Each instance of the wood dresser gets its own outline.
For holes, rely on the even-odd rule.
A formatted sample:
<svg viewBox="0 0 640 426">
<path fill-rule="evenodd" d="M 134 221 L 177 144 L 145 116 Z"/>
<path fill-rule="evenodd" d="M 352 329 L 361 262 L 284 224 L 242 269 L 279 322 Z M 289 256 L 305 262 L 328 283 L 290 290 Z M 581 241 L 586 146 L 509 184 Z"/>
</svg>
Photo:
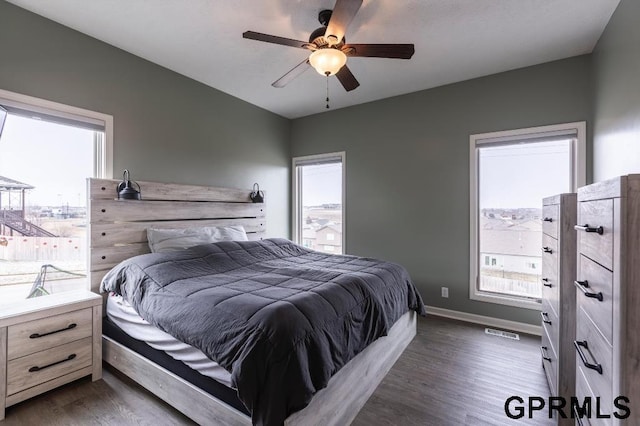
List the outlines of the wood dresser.
<svg viewBox="0 0 640 426">
<path fill-rule="evenodd" d="M 578 248 L 577 279 L 575 283 L 577 304 L 577 321 L 575 346 L 576 364 L 576 395 L 580 401 L 590 396 L 592 400 L 590 416 L 577 420 L 578 424 L 595 425 L 639 424 L 640 414 L 640 175 L 628 175 L 589 185 L 578 190 L 578 223 L 576 227 Z M 628 414 L 613 403 L 620 396 L 628 398 L 629 402 L 621 402 L 631 411 L 628 420 L 619 420 L 616 415 Z"/>
<path fill-rule="evenodd" d="M 576 222 L 576 193 L 566 193 L 543 199 L 542 276 L 543 291 L 541 315 L 543 328 L 541 352 L 543 365 L 552 396 L 563 396 L 568 400 L 574 395 L 575 383 L 575 355 L 573 347 L 575 336 L 575 312 L 576 294 L 574 284 L 576 277 L 576 233 L 574 229 Z M 572 419 L 560 419 L 560 424 L 572 424 Z"/>
<path fill-rule="evenodd" d="M 55 294 L 19 301 L 13 304 L 0 307 L 0 420 L 4 419 L 6 407 L 90 374 L 94 381 L 102 378 L 102 297 L 94 293 L 82 290 Z"/>
</svg>

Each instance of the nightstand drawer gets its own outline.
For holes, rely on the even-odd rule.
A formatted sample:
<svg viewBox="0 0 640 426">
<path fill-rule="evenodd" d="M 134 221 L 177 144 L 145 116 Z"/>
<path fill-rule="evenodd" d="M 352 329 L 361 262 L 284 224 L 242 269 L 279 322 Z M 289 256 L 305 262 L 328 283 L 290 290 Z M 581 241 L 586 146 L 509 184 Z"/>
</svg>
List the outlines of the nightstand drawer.
<svg viewBox="0 0 640 426">
<path fill-rule="evenodd" d="M 8 335 L 7 358 L 10 360 L 84 338 L 92 335 L 92 308 L 87 308 L 19 324 L 8 327 Z"/>
<path fill-rule="evenodd" d="M 83 339 L 9 361 L 7 365 L 7 395 L 11 395 L 26 389 L 91 365 L 92 361 L 92 338 L 88 337 Z"/>
<path fill-rule="evenodd" d="M 583 230 L 577 230 L 577 237 L 578 253 L 583 254 L 603 266 L 611 270 L 613 269 L 613 199 L 580 202 L 578 208 L 578 225 L 586 228 Z M 590 231 L 596 232 L 586 232 L 587 224 Z M 597 232 L 601 229 L 601 233 Z"/>
<path fill-rule="evenodd" d="M 558 226 L 559 214 L 560 206 L 556 204 L 554 205 L 547 205 L 543 206 L 543 216 L 542 229 L 544 233 L 554 238 L 558 238 Z"/>
</svg>

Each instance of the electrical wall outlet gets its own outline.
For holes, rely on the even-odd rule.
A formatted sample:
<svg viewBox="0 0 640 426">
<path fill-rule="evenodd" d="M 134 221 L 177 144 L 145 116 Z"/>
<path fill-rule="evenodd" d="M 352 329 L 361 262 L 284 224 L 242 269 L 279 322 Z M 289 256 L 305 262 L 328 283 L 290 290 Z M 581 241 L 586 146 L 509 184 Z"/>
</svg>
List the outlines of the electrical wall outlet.
<svg viewBox="0 0 640 426">
<path fill-rule="evenodd" d="M 448 287 L 442 287 L 441 290 L 441 296 L 444 298 L 448 298 L 449 296 L 449 291 Z"/>
</svg>

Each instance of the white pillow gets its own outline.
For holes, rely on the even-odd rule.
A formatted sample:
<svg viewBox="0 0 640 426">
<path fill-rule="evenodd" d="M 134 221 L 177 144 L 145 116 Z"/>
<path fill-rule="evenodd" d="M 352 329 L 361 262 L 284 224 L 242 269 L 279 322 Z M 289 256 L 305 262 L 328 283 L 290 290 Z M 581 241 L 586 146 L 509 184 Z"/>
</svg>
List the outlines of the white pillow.
<svg viewBox="0 0 640 426">
<path fill-rule="evenodd" d="M 222 241 L 247 241 L 248 239 L 243 226 L 229 226 L 225 227 L 200 227 L 176 229 L 160 228 L 147 228 L 147 237 L 150 250 L 154 253 L 175 251 L 184 249 L 198 245 Z"/>
</svg>

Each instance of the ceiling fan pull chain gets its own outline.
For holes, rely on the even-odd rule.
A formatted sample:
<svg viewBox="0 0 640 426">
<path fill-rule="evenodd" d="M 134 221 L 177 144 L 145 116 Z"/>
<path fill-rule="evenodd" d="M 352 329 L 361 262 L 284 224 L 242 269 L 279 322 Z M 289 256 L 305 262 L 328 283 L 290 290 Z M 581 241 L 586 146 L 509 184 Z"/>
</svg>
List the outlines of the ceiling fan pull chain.
<svg viewBox="0 0 640 426">
<path fill-rule="evenodd" d="M 329 103 L 329 75 L 327 72 L 326 77 L 326 109 L 328 109 L 330 108 Z"/>
</svg>

